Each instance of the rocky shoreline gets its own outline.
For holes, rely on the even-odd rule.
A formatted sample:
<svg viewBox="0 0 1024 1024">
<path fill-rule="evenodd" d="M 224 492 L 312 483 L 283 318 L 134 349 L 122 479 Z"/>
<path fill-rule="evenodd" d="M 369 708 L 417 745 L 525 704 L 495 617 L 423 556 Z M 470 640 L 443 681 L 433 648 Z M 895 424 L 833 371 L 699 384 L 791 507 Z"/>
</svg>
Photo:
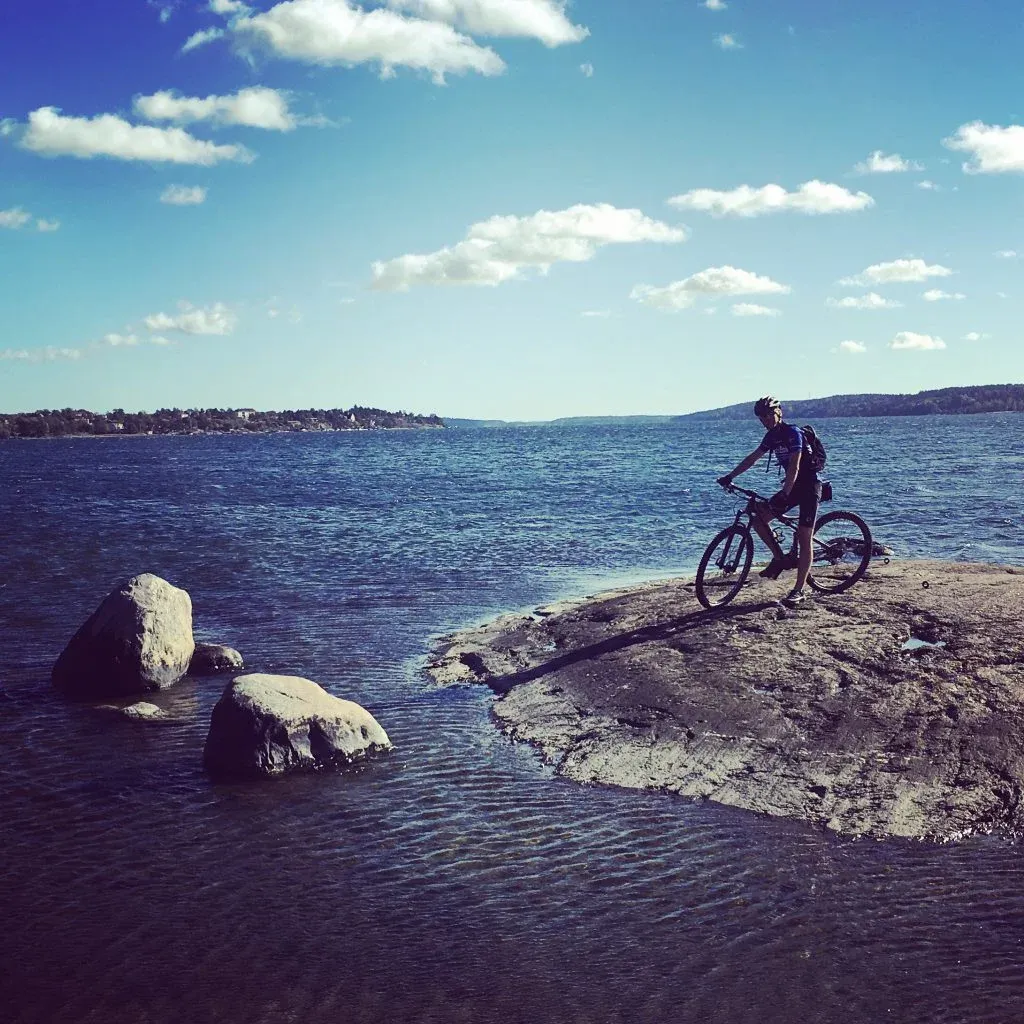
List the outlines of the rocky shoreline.
<svg viewBox="0 0 1024 1024">
<path fill-rule="evenodd" d="M 1024 788 L 1024 568 L 932 561 L 875 562 L 862 582 L 847 594 L 821 597 L 790 611 L 778 604 L 790 583 L 756 580 L 727 608 L 707 612 L 698 605 L 689 579 L 654 583 L 515 615 L 443 638 L 427 669 L 438 684 L 484 683 L 495 691 L 494 718 L 508 736 L 534 744 L 560 775 L 581 782 L 660 790 L 762 813 L 806 820 L 847 835 L 948 841 L 987 832 L 1019 833 L 1024 827 L 1021 793 Z"/>
</svg>

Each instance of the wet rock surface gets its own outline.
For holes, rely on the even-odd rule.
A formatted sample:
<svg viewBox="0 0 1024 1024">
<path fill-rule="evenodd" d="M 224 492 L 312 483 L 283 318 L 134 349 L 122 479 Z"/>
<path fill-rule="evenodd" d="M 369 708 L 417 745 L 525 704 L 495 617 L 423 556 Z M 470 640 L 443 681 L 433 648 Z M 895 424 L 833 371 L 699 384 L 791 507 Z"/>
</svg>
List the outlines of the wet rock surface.
<svg viewBox="0 0 1024 1024">
<path fill-rule="evenodd" d="M 236 650 L 228 646 L 209 643 L 197 642 L 189 667 L 189 673 L 193 675 L 212 675 L 232 671 L 240 671 L 244 666 L 243 656 Z"/>
<path fill-rule="evenodd" d="M 788 573 L 775 583 L 755 579 L 727 608 L 705 612 L 687 580 L 652 584 L 513 616 L 444 638 L 428 670 L 439 683 L 486 683 L 498 694 L 493 716 L 509 736 L 535 744 L 561 775 L 578 781 L 666 791 L 773 815 L 803 819 L 849 835 L 895 836 L 946 841 L 985 831 L 1019 832 L 1024 824 L 1020 801 L 1024 775 L 1024 568 L 908 560 L 873 565 L 864 579 L 845 595 L 819 596 L 791 611 L 777 604 L 792 584 Z"/>
</svg>

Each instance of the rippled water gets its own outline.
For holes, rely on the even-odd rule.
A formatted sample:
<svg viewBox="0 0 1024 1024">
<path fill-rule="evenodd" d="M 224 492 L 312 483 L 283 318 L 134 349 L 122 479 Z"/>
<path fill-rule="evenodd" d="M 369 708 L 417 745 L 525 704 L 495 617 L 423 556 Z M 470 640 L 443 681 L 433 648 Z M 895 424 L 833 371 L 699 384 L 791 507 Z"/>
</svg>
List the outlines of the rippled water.
<svg viewBox="0 0 1024 1024">
<path fill-rule="evenodd" d="M 477 688 L 435 689 L 419 673 L 432 637 L 497 614 L 635 579 L 686 572 L 736 506 L 710 482 L 758 440 L 754 423 L 713 427 L 520 428 L 428 432 L 7 442 L 0 446 L 2 480 L 0 761 L 0 1017 L 20 1022 L 425 1021 L 1018 1022 L 1024 1015 L 1024 876 L 1020 845 L 986 837 L 951 846 L 849 841 L 801 824 L 663 796 L 577 785 L 554 778 L 529 749 L 508 743 L 488 720 L 489 693 Z M 252 668 L 305 675 L 372 710 L 397 744 L 394 755 L 353 776 L 299 777 L 246 786 L 213 786 L 201 770 L 202 743 L 223 680 L 187 680 L 155 698 L 173 717 L 166 725 L 123 721 L 63 700 L 48 687 L 49 668 L 72 633 L 116 582 L 152 570 L 192 593 L 197 637 L 238 646 Z M 838 504 L 860 511 L 897 554 L 1024 563 L 1020 534 L 1024 415 L 822 422 Z M 775 481 L 754 470 L 744 481 L 767 491 Z"/>
</svg>

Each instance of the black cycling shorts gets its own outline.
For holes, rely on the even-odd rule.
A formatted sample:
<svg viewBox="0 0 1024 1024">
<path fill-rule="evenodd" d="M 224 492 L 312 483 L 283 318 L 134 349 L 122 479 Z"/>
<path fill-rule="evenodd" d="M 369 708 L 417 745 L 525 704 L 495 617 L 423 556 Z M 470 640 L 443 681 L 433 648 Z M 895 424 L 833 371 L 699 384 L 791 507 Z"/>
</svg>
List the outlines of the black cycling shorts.
<svg viewBox="0 0 1024 1024">
<path fill-rule="evenodd" d="M 809 478 L 804 482 L 799 478 L 788 496 L 780 490 L 770 500 L 771 509 L 774 515 L 784 514 L 799 505 L 799 526 L 804 527 L 813 527 L 816 521 L 819 504 L 821 499 L 822 487 L 820 481 Z"/>
</svg>

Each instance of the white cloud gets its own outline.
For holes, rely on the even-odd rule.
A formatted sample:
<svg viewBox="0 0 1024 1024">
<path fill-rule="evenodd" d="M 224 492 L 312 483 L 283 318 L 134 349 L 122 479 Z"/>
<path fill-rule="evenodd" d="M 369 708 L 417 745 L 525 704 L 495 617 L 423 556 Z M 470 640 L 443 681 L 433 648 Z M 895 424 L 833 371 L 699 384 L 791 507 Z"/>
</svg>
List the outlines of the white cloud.
<svg viewBox="0 0 1024 1024">
<path fill-rule="evenodd" d="M 35 363 L 65 360 L 79 360 L 82 356 L 82 350 L 73 348 L 62 348 L 51 346 L 39 349 L 21 349 L 17 350 L 11 349 L 0 351 L 0 360 L 8 360 L 23 361 Z"/>
<path fill-rule="evenodd" d="M 181 47 L 181 53 L 187 53 L 198 48 L 223 37 L 226 33 L 223 29 L 216 27 L 212 27 L 207 29 L 197 31 L 191 35 Z"/>
<path fill-rule="evenodd" d="M 724 0 L 704 0 L 702 6 L 712 11 L 721 11 L 726 9 L 728 5 Z"/>
<path fill-rule="evenodd" d="M 631 298 L 659 309 L 673 311 L 688 308 L 702 296 L 722 296 L 764 294 L 788 294 L 791 289 L 767 277 L 730 266 L 709 268 L 663 287 L 639 285 L 632 289 Z"/>
<path fill-rule="evenodd" d="M 732 315 L 739 317 L 747 317 L 760 316 L 775 317 L 781 315 L 781 310 L 752 303 L 739 303 L 732 306 Z"/>
<path fill-rule="evenodd" d="M 7 210 L 0 210 L 0 228 L 15 229 L 19 229 L 32 219 L 30 214 L 19 207 L 15 207 Z"/>
<path fill-rule="evenodd" d="M 42 107 L 30 113 L 28 128 L 20 143 L 22 147 L 44 156 L 71 156 L 87 159 L 99 156 L 117 159 L 188 164 L 211 165 L 223 160 L 251 162 L 253 155 L 241 145 L 219 145 L 193 137 L 181 128 L 163 128 L 133 125 L 115 115 L 105 114 L 91 118 L 65 117 L 55 107 Z"/>
<path fill-rule="evenodd" d="M 924 179 L 915 183 L 915 187 L 923 190 L 942 191 L 941 186 L 927 179 Z"/>
<path fill-rule="evenodd" d="M 230 335 L 237 325 L 237 315 L 224 304 L 219 302 L 209 307 L 197 308 L 186 302 L 181 302 L 179 306 L 179 313 L 175 317 L 162 312 L 145 317 L 144 323 L 150 331 L 173 331 L 195 335 Z"/>
<path fill-rule="evenodd" d="M 166 187 L 160 196 L 160 202 L 165 204 L 181 206 L 196 205 L 202 204 L 205 200 L 207 195 L 207 188 L 200 186 L 188 186 L 172 184 Z"/>
<path fill-rule="evenodd" d="M 859 274 L 852 277 L 841 279 L 838 284 L 852 286 L 863 286 L 896 283 L 912 283 L 921 282 L 931 277 L 946 277 L 953 273 L 952 269 L 939 265 L 927 265 L 924 260 L 918 258 L 908 259 L 904 258 L 893 261 L 872 265 Z"/>
<path fill-rule="evenodd" d="M 56 220 L 49 220 L 37 217 L 36 224 L 37 231 L 45 233 L 51 233 L 60 229 L 60 221 Z"/>
<path fill-rule="evenodd" d="M 243 12 L 247 12 L 250 8 L 241 0 L 209 0 L 208 8 L 213 13 L 227 16 Z"/>
<path fill-rule="evenodd" d="M 714 37 L 715 44 L 724 50 L 730 50 L 743 48 L 734 36 L 730 34 L 720 34 Z"/>
<path fill-rule="evenodd" d="M 273 89 L 258 86 L 241 89 L 237 94 L 220 96 L 211 95 L 204 98 L 180 96 L 173 91 L 162 91 L 146 96 L 137 96 L 134 101 L 134 108 L 137 114 L 150 121 L 173 121 L 182 124 L 205 120 L 220 124 L 236 125 L 282 131 L 290 131 L 296 127 L 296 120 L 289 111 L 287 96 Z"/>
<path fill-rule="evenodd" d="M 132 334 L 107 333 L 102 339 L 104 344 L 113 347 L 133 347 L 138 345 L 139 339 L 137 335 Z"/>
<path fill-rule="evenodd" d="M 971 331 L 964 336 L 964 340 L 971 342 L 976 342 L 987 338 L 990 336 L 984 333 Z"/>
<path fill-rule="evenodd" d="M 994 254 L 997 258 L 1006 259 L 1015 259 L 1018 255 L 1017 251 L 1013 250 L 1000 250 Z"/>
<path fill-rule="evenodd" d="M 584 76 L 585 77 L 589 78 L 593 77 L 594 71 L 593 64 L 589 63 L 580 64 L 580 69 Z"/>
<path fill-rule="evenodd" d="M 902 304 L 894 300 L 886 299 L 874 292 L 870 292 L 862 296 L 850 296 L 838 299 L 830 297 L 826 299 L 826 305 L 832 308 L 844 309 L 873 310 L 899 308 Z"/>
<path fill-rule="evenodd" d="M 951 149 L 971 154 L 971 159 L 961 166 L 966 173 L 996 173 L 1024 171 L 1024 126 L 1014 125 L 1008 127 L 990 126 L 978 121 L 960 126 L 955 135 L 943 140 L 943 145 Z"/>
<path fill-rule="evenodd" d="M 505 70 L 505 63 L 493 50 L 483 47 L 445 23 L 407 17 L 391 10 L 380 8 L 367 11 L 345 0 L 285 0 L 266 11 L 252 15 L 247 13 L 232 20 L 229 27 L 240 45 L 260 47 L 282 57 L 322 65 L 340 64 L 349 66 L 373 62 L 379 63 L 383 77 L 390 77 L 396 65 L 429 71 L 435 82 L 442 85 L 446 73 L 475 72 L 486 75 L 497 75 Z"/>
<path fill-rule="evenodd" d="M 639 242 L 680 242 L 686 239 L 686 231 L 648 218 L 639 210 L 617 208 L 608 204 L 581 205 L 559 211 L 541 211 L 527 217 L 497 216 L 471 226 L 465 239 L 455 245 L 427 254 L 411 254 L 373 263 L 373 286 L 378 289 L 403 291 L 416 284 L 496 285 L 520 276 L 522 271 L 533 268 L 545 272 L 556 262 L 587 262 L 603 245 Z"/>
<path fill-rule="evenodd" d="M 148 6 L 155 8 L 158 12 L 158 17 L 161 24 L 166 24 L 170 19 L 174 13 L 175 3 L 161 3 L 154 0 L 147 0 Z"/>
<path fill-rule="evenodd" d="M 845 340 L 840 342 L 838 347 L 840 351 L 852 354 L 861 354 L 867 351 L 867 346 L 857 340 Z"/>
<path fill-rule="evenodd" d="M 698 189 L 670 198 L 668 204 L 678 209 L 691 209 L 709 213 L 716 217 L 732 216 L 751 217 L 788 210 L 808 214 L 823 214 L 849 212 L 862 210 L 874 205 L 873 197 L 863 192 L 853 193 L 839 185 L 812 180 L 801 184 L 795 192 L 788 192 L 782 186 L 771 184 L 759 188 L 743 185 L 730 191 L 719 191 L 711 189 Z"/>
<path fill-rule="evenodd" d="M 945 342 L 940 338 L 909 331 L 904 331 L 896 334 L 889 346 L 895 350 L 939 350 L 947 348 Z"/>
<path fill-rule="evenodd" d="M 587 310 L 581 312 L 580 316 L 591 318 L 608 318 L 612 315 L 610 310 Z"/>
<path fill-rule="evenodd" d="M 0 137 L 7 137 L 13 134 L 17 127 L 17 122 L 12 118 L 7 117 L 0 119 Z"/>
<path fill-rule="evenodd" d="M 931 302 L 946 300 L 962 300 L 967 297 L 962 293 L 952 293 L 946 292 L 940 289 L 929 289 L 922 294 L 922 298 L 926 301 Z"/>
<path fill-rule="evenodd" d="M 402 10 L 432 22 L 441 22 L 470 34 L 497 37 L 522 37 L 536 39 L 550 47 L 583 41 L 590 33 L 585 27 L 572 24 L 565 15 L 565 2 L 556 0 L 386 0 L 387 6 L 393 9 Z"/>
<path fill-rule="evenodd" d="M 905 160 L 898 154 L 885 155 L 881 150 L 875 150 L 866 160 L 856 164 L 854 170 L 861 174 L 876 173 L 897 173 L 923 169 L 922 165 L 914 161 Z"/>
</svg>

